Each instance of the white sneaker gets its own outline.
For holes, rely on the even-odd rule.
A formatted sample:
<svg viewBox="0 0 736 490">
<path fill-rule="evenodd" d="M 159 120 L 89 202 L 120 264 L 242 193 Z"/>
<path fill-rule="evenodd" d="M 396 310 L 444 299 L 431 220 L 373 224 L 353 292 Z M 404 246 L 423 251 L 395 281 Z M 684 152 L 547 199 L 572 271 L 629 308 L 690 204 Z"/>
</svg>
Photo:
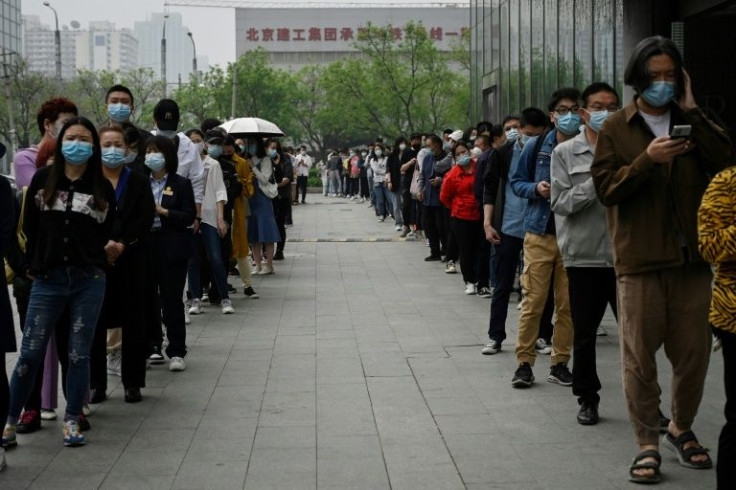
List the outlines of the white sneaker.
<svg viewBox="0 0 736 490">
<path fill-rule="evenodd" d="M 263 268 L 259 270 L 256 274 L 259 275 L 267 275 L 274 274 L 274 271 L 273 267 L 265 266 Z"/>
<path fill-rule="evenodd" d="M 545 355 L 550 355 L 552 351 L 552 345 L 548 344 L 544 339 L 538 338 L 535 344 L 535 350 L 538 354 Z"/>
<path fill-rule="evenodd" d="M 599 325 L 597 329 L 597 331 L 596 335 L 599 336 L 607 336 L 608 334 L 604 326 L 603 325 Z"/>
<path fill-rule="evenodd" d="M 184 313 L 185 321 L 185 325 L 190 325 L 191 323 L 191 319 L 187 309 L 185 306 Z"/>
<path fill-rule="evenodd" d="M 192 301 L 192 305 L 189 309 L 188 313 L 191 315 L 197 315 L 202 313 L 202 309 L 201 300 L 197 298 Z"/>
<path fill-rule="evenodd" d="M 203 293 L 202 295 L 201 302 L 207 302 L 209 301 L 209 297 L 207 293 Z"/>
<path fill-rule="evenodd" d="M 468 295 L 474 295 L 477 293 L 476 289 L 476 285 L 472 283 L 466 283 L 465 288 L 465 294 Z"/>
<path fill-rule="evenodd" d="M 395 230 L 398 231 L 402 231 L 403 229 L 403 225 L 396 225 Z"/>
<path fill-rule="evenodd" d="M 170 363 L 169 370 L 173 372 L 178 372 L 183 371 L 186 369 L 186 365 L 183 358 L 179 357 L 173 357 L 170 359 Z"/>
<path fill-rule="evenodd" d="M 457 273 L 457 270 L 454 261 L 449 260 L 446 265 L 445 272 L 448 274 L 453 274 Z M 470 294 L 468 293 L 467 292 L 467 288 L 466 290 L 466 294 Z"/>
<path fill-rule="evenodd" d="M 221 301 L 222 313 L 225 314 L 233 314 L 235 311 L 233 307 L 230 299 L 224 299 Z"/>
<path fill-rule="evenodd" d="M 91 411 L 89 406 L 86 402 L 85 404 L 84 402 L 82 411 L 85 417 L 87 417 L 90 415 Z"/>
<path fill-rule="evenodd" d="M 107 371 L 108 375 L 121 376 L 121 364 L 122 354 L 121 349 L 117 349 L 107 355 Z"/>
<path fill-rule="evenodd" d="M 55 411 L 56 410 L 50 410 L 42 409 L 41 412 L 41 419 L 47 421 L 52 421 L 57 419 L 57 415 Z"/>
<path fill-rule="evenodd" d="M 409 240 L 416 240 L 417 236 L 415 232 L 415 231 L 411 230 L 406 236 L 406 239 Z"/>
<path fill-rule="evenodd" d="M 486 344 L 482 350 L 482 354 L 485 355 L 492 355 L 498 353 L 501 349 L 501 344 L 495 340 L 488 340 L 490 341 Z"/>
</svg>

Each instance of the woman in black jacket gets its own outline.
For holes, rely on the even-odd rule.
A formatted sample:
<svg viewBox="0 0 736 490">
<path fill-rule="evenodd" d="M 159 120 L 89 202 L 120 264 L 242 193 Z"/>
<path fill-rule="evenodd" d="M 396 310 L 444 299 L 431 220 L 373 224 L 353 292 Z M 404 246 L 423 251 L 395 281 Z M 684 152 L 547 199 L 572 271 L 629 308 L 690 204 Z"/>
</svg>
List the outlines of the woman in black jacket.
<svg viewBox="0 0 736 490">
<path fill-rule="evenodd" d="M 182 371 L 186 369 L 184 358 L 187 351 L 183 296 L 189 259 L 195 252 L 191 231 L 187 229 L 197 218 L 192 185 L 189 180 L 177 174 L 178 160 L 176 148 L 171 140 L 162 136 L 155 136 L 148 143 L 145 163 L 149 176 L 149 181 L 155 204 L 155 215 L 148 242 L 148 246 L 150 257 L 149 262 L 154 265 L 155 280 L 149 282 L 154 288 L 152 296 L 160 299 L 163 322 L 166 326 L 169 343 L 165 353 L 170 359 L 169 371 Z M 150 325 L 149 337 L 153 354 L 150 358 L 152 364 L 162 364 L 161 348 L 163 339 L 161 329 Z"/>
<path fill-rule="evenodd" d="M 0 420 L 6 419 L 9 402 L 9 389 L 5 366 L 5 354 L 16 350 L 13 316 L 8 293 L 8 288 L 4 286 L 0 288 Z M 15 239 L 16 207 L 11 186 L 7 179 L 0 177 L 0 256 L 5 257 L 10 242 Z M 0 446 L 0 473 L 6 468 L 4 448 Z M 5 148 L 0 144 L 0 153 L 5 154 Z"/>
<path fill-rule="evenodd" d="M 79 429 L 79 416 L 82 412 L 82 404 L 89 385 L 89 353 L 104 295 L 106 278 L 102 268 L 109 259 L 105 247 L 111 236 L 115 195 L 111 185 L 102 175 L 99 138 L 92 122 L 79 116 L 66 122 L 60 132 L 53 165 L 39 170 L 34 176 L 27 193 L 23 226 L 27 241 L 27 254 L 30 266 L 28 276 L 34 277 L 20 354 L 12 376 L 10 408 L 3 436 L 3 445 L 16 445 L 16 426 L 20 412 L 32 388 L 36 371 L 45 353 L 48 341 L 56 323 L 66 307 L 70 313 L 68 338 L 70 363 L 67 375 L 67 405 L 64 420 L 64 443 L 67 447 L 85 444 L 85 438 Z"/>
<path fill-rule="evenodd" d="M 145 297 L 146 286 L 152 279 L 147 266 L 146 245 L 153 221 L 155 210 L 154 200 L 149 183 L 144 176 L 127 168 L 125 162 L 129 152 L 123 130 L 115 127 L 104 127 L 99 130 L 102 155 L 103 173 L 115 189 L 117 203 L 111 240 L 107 243 L 113 260 L 107 268 L 107 286 L 103 306 L 94 340 L 91 362 L 91 402 L 96 403 L 106 399 L 107 377 L 106 346 L 107 331 L 111 328 L 122 328 L 122 380 L 125 391 L 125 401 L 130 403 L 142 401 L 140 388 L 145 386 L 146 359 L 148 355 L 145 315 L 143 305 L 150 299 Z"/>
</svg>

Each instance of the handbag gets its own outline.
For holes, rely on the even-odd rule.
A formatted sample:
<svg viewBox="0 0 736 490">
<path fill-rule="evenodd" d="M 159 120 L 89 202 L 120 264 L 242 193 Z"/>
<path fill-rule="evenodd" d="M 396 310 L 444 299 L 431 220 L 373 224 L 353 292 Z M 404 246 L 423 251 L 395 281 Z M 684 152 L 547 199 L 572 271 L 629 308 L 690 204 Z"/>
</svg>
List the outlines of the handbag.
<svg viewBox="0 0 736 490">
<path fill-rule="evenodd" d="M 273 169 L 273 165 L 271 169 L 271 174 L 268 179 L 268 184 L 264 185 L 259 182 L 259 186 L 264 195 L 270 199 L 276 198 L 278 194 L 278 189 L 276 184 Z M 259 162 L 257 166 L 259 171 L 261 170 L 261 164 L 265 159 Z"/>
<path fill-rule="evenodd" d="M 413 199 L 418 200 L 420 199 L 420 193 L 419 178 L 420 172 L 418 163 L 415 166 L 410 185 L 410 193 Z"/>
</svg>

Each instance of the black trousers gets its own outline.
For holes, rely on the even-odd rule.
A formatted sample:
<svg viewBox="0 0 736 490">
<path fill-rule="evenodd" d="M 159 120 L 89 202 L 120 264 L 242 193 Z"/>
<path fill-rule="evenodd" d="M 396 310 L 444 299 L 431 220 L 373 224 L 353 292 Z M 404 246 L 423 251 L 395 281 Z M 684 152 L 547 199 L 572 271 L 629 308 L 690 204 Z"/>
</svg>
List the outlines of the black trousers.
<svg viewBox="0 0 736 490">
<path fill-rule="evenodd" d="M 496 278 L 496 285 L 491 303 L 490 312 L 491 310 L 488 334 L 490 339 L 502 343 L 506 338 L 505 326 L 508 312 L 508 307 L 523 246 L 523 239 L 501 233 L 501 243 L 495 246 L 496 253 L 492 264 Z"/>
<path fill-rule="evenodd" d="M 297 176 L 297 192 L 296 197 L 298 201 L 299 195 L 301 192 L 301 202 L 304 203 L 305 201 L 305 197 L 307 192 L 308 176 Z"/>
<path fill-rule="evenodd" d="M 364 166 L 361 170 L 359 179 L 360 191 L 360 197 L 366 199 L 370 199 L 371 191 L 368 180 L 367 174 L 367 170 Z"/>
<path fill-rule="evenodd" d="M 481 220 L 467 220 L 456 218 L 452 218 L 453 226 L 460 253 L 460 264 L 464 282 L 467 283 L 477 284 L 479 274 L 478 267 L 478 257 L 482 243 L 485 240 L 483 226 Z"/>
<path fill-rule="evenodd" d="M 425 229 L 430 246 L 431 255 L 437 257 L 443 254 L 446 246 L 447 237 L 443 212 L 444 208 L 440 206 L 428 206 L 424 205 L 424 223 Z"/>
<path fill-rule="evenodd" d="M 596 366 L 596 332 L 609 304 L 617 317 L 617 299 L 616 276 L 613 268 L 575 267 L 566 268 L 569 285 L 569 292 L 574 333 L 573 340 L 573 383 L 572 390 L 574 395 L 578 396 L 579 403 L 587 402 L 598 403 L 600 399 L 598 393 L 601 388 Z"/>
<path fill-rule="evenodd" d="M 404 225 L 408 226 L 416 224 L 416 217 L 412 213 L 415 201 L 408 190 L 402 190 L 402 216 Z"/>
<path fill-rule="evenodd" d="M 184 320 L 184 312 L 183 293 L 185 285 L 188 265 L 188 261 L 174 262 L 167 259 L 167 252 L 161 239 L 161 233 L 152 232 L 148 243 L 149 245 L 150 262 L 153 267 L 154 281 L 151 281 L 155 294 L 156 301 L 152 301 L 152 308 L 161 312 L 161 320 L 166 326 L 169 343 L 165 353 L 169 358 L 176 357 L 183 357 L 187 354 L 186 339 L 186 330 Z M 151 322 L 149 340 L 152 346 L 161 347 L 163 342 L 163 333 L 160 326 L 162 322 Z"/>
<path fill-rule="evenodd" d="M 491 272 L 490 267 L 492 248 L 491 243 L 485 239 L 485 233 L 482 227 L 482 219 L 481 221 L 481 238 L 478 251 L 477 258 L 478 276 L 477 281 L 478 289 L 483 287 L 488 288 L 491 284 Z"/>
<path fill-rule="evenodd" d="M 445 254 L 448 261 L 452 261 L 454 262 L 458 261 L 459 255 L 459 248 L 457 239 L 455 235 L 454 227 L 454 223 L 450 215 L 450 210 L 442 205 L 443 214 L 442 212 L 442 217 L 445 229 L 443 234 L 446 238 Z"/>
<path fill-rule="evenodd" d="M 349 177 L 345 180 L 347 180 L 347 191 L 346 195 L 351 196 L 358 196 L 359 192 L 359 177 Z"/>
<path fill-rule="evenodd" d="M 276 249 L 278 251 L 283 252 L 286 238 L 286 227 L 285 227 L 289 203 L 287 202 L 289 198 L 279 195 L 272 200 L 275 220 L 281 239 L 277 244 Z"/>
<path fill-rule="evenodd" d="M 731 489 L 736 481 L 736 435 L 736 335 L 725 332 L 719 331 L 718 334 L 722 341 L 722 349 L 724 361 L 724 379 L 726 398 L 725 412 L 726 422 L 719 436 L 717 474 L 718 490 L 726 490 Z"/>
</svg>

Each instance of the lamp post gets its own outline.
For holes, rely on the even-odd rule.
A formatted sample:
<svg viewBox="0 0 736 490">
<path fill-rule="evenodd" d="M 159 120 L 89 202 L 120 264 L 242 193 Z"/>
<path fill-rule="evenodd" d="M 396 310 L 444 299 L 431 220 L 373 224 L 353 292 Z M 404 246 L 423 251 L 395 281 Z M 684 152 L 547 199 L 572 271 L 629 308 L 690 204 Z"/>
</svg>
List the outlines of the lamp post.
<svg viewBox="0 0 736 490">
<path fill-rule="evenodd" d="M 53 11 L 55 18 L 55 38 L 56 76 L 59 89 L 61 88 L 62 78 L 61 48 L 61 38 L 60 34 L 58 16 L 57 12 L 54 7 L 52 7 L 48 1 L 44 1 L 43 5 L 49 8 Z"/>
<path fill-rule="evenodd" d="M 163 98 L 167 98 L 167 88 L 166 65 L 166 20 L 169 16 L 168 14 L 164 14 L 163 21 L 163 29 L 161 43 L 161 75 L 163 83 Z"/>
<path fill-rule="evenodd" d="M 198 73 L 197 65 L 196 46 L 193 36 L 192 31 L 188 32 L 188 36 L 190 39 L 192 44 L 193 50 L 192 67 L 195 79 L 195 83 L 198 83 L 199 78 Z"/>
</svg>

